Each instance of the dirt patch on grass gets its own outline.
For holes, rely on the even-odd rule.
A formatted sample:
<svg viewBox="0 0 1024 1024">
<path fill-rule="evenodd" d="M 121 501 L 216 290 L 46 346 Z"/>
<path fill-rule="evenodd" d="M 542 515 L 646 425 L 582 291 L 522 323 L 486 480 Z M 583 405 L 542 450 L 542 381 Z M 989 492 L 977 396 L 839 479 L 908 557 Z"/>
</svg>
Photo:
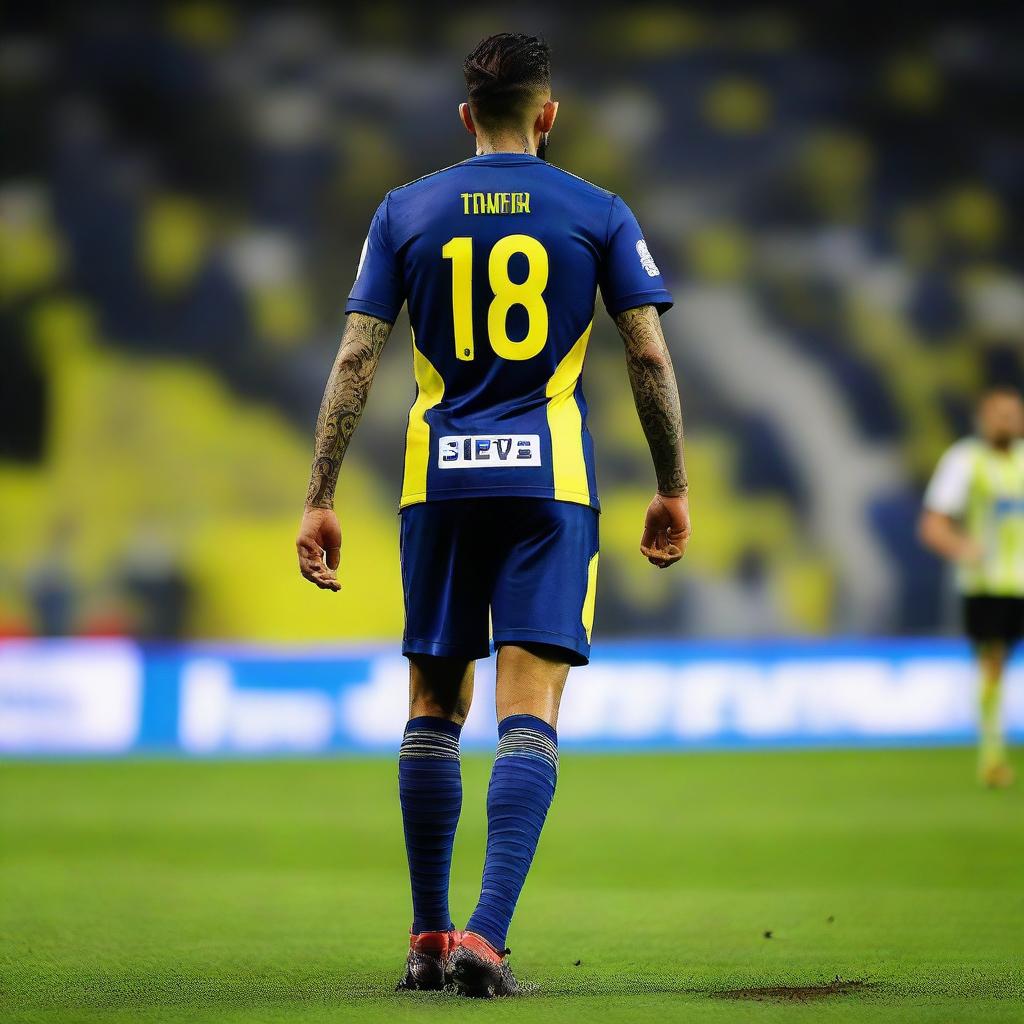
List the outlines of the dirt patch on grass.
<svg viewBox="0 0 1024 1024">
<path fill-rule="evenodd" d="M 868 983 L 862 980 L 844 980 L 837 978 L 830 982 L 815 985 L 801 986 L 776 986 L 744 988 L 715 992 L 712 996 L 721 999 L 760 1001 L 805 1002 L 852 994 L 864 990 L 868 987 Z"/>
</svg>

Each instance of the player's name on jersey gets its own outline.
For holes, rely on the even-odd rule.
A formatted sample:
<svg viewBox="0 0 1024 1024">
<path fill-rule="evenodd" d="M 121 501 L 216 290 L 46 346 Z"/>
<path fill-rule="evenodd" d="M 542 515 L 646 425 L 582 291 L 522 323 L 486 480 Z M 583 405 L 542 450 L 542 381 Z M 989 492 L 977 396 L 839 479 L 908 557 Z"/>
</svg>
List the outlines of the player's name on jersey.
<svg viewBox="0 0 1024 1024">
<path fill-rule="evenodd" d="M 541 466 L 540 437 L 536 434 L 522 435 L 464 435 L 444 436 L 439 439 L 438 467 L 442 469 L 461 468 L 491 468 Z"/>
<path fill-rule="evenodd" d="M 509 214 L 530 213 L 530 192 L 467 192 L 461 193 L 464 209 L 464 214 Z"/>
</svg>

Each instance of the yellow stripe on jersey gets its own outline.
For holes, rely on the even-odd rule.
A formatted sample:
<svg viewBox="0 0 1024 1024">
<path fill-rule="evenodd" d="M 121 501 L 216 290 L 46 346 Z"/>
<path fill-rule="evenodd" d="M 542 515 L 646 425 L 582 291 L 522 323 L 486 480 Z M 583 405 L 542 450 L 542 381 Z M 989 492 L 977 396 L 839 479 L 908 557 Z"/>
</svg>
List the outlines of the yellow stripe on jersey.
<svg viewBox="0 0 1024 1024">
<path fill-rule="evenodd" d="M 547 417 L 551 440 L 554 499 L 584 504 L 590 504 L 590 491 L 583 445 L 582 416 L 574 393 L 581 372 L 593 323 L 592 319 L 582 334 L 556 368 L 546 387 L 545 393 L 548 400 Z"/>
<path fill-rule="evenodd" d="M 587 587 L 583 605 L 581 617 L 588 643 L 591 639 L 595 611 L 596 587 L 599 553 L 595 553 L 591 559 L 588 568 Z"/>
<path fill-rule="evenodd" d="M 429 359 L 416 347 L 414 334 L 412 340 L 415 381 L 417 385 L 417 396 L 409 414 L 406 441 L 405 463 L 400 507 L 426 501 L 427 476 L 430 453 L 430 429 L 425 417 L 426 412 L 440 403 L 444 393 L 444 381 Z"/>
</svg>

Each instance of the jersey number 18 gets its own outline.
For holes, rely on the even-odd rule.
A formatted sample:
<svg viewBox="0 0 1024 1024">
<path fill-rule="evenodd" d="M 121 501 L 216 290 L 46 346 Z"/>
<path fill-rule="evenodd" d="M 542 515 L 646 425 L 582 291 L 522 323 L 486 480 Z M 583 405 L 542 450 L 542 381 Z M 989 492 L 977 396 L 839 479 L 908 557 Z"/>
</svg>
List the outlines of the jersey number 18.
<svg viewBox="0 0 1024 1024">
<path fill-rule="evenodd" d="M 492 248 L 488 260 L 489 285 L 494 296 L 488 309 L 488 340 L 496 355 L 509 360 L 525 360 L 536 356 L 545 346 L 548 334 L 548 313 L 543 297 L 549 274 L 549 258 L 544 246 L 535 238 L 522 234 L 512 234 L 499 239 Z M 472 302 L 472 237 L 464 236 L 451 238 L 442 248 L 442 257 L 452 261 L 452 293 L 455 347 L 457 359 L 466 361 L 474 359 L 474 340 Z M 508 337 L 507 314 L 516 305 L 522 306 L 528 315 L 528 328 L 525 336 L 517 342 Z M 509 265 L 512 255 L 522 253 L 527 258 L 528 272 L 524 281 L 517 283 L 509 278 Z"/>
</svg>

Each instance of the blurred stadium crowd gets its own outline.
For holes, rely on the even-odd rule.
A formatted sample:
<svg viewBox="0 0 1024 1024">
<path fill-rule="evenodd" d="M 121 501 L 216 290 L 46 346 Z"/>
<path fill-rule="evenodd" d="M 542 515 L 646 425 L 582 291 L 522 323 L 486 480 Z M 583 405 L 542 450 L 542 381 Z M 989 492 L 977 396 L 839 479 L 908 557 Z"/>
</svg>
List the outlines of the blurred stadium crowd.
<svg viewBox="0 0 1024 1024">
<path fill-rule="evenodd" d="M 540 31 L 551 41 L 560 116 L 549 154 L 554 162 L 622 194 L 637 213 L 678 300 L 665 322 L 686 405 L 695 538 L 683 571 L 653 573 L 635 550 L 653 478 L 612 323 L 599 317 L 586 367 L 603 502 L 598 634 L 722 635 L 927 632 L 941 629 L 949 613 L 939 567 L 913 539 L 921 487 L 942 448 L 970 426 L 971 401 L 988 380 L 1018 382 L 1024 365 L 1024 255 L 1020 241 L 1024 148 L 1014 101 L 1024 83 L 1019 23 L 891 20 L 884 40 L 873 28 L 783 12 L 709 15 L 672 6 L 620 5 L 581 18 L 553 6 L 436 11 L 387 3 L 298 10 L 191 1 L 165 7 L 78 5 L 59 13 L 7 12 L 0 61 L 0 632 L 310 640 L 394 636 L 402 625 L 395 520 L 405 418 L 413 387 L 405 323 L 397 327 L 340 485 L 345 591 L 337 601 L 307 587 L 295 572 L 291 545 L 305 489 L 313 424 L 368 219 L 386 190 L 473 152 L 456 119 L 463 55 L 481 35 L 506 28 Z"/>
</svg>

